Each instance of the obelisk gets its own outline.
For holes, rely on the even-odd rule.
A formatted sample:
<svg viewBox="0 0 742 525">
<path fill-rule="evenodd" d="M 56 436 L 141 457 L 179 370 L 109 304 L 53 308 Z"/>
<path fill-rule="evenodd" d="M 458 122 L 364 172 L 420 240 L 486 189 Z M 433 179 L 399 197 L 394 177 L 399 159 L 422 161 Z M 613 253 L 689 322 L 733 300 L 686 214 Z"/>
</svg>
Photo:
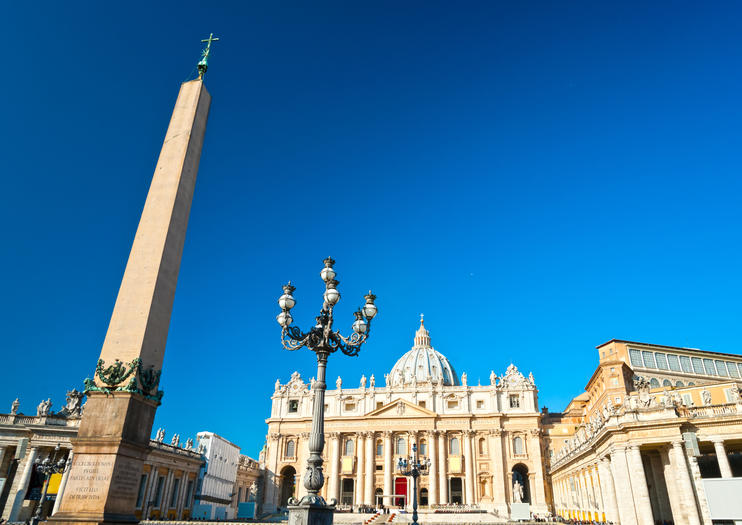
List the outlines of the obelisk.
<svg viewBox="0 0 742 525">
<path fill-rule="evenodd" d="M 134 515 L 138 487 L 144 459 L 147 453 L 155 412 L 162 396 L 158 388 L 184 242 L 210 105 L 211 98 L 203 83 L 204 67 L 198 79 L 182 84 L 164 141 L 138 227 L 93 380 L 86 380 L 87 399 L 77 438 L 73 440 L 74 457 L 59 510 L 49 521 L 57 525 L 77 523 L 132 523 L 137 521 Z"/>
</svg>

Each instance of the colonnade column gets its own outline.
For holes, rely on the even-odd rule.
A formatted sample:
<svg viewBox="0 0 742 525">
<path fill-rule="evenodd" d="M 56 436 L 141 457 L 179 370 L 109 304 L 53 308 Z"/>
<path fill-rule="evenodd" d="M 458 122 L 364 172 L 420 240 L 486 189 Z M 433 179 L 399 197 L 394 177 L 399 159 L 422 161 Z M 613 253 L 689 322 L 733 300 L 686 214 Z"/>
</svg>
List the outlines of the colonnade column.
<svg viewBox="0 0 742 525">
<path fill-rule="evenodd" d="M 3 445 L 0 445 L 0 466 L 2 466 L 6 450 L 7 450 L 7 446 Z"/>
<path fill-rule="evenodd" d="M 6 504 L 6 510 L 3 517 L 9 522 L 18 521 L 18 516 L 29 484 L 33 466 L 39 452 L 39 447 L 33 447 L 26 454 L 23 471 L 18 483 L 15 487 L 15 493 L 11 493 L 13 497 L 8 497 Z"/>
<path fill-rule="evenodd" d="M 640 450 L 637 445 L 633 445 L 628 448 L 627 460 L 631 471 L 631 483 L 634 494 L 634 500 L 637 513 L 637 517 L 639 525 L 654 525 L 654 519 L 652 511 L 647 483 Z"/>
<path fill-rule="evenodd" d="M 354 500 L 356 505 L 361 505 L 363 502 L 363 494 L 364 478 L 363 473 L 364 469 L 365 449 L 364 450 L 365 440 L 363 434 L 359 433 L 356 437 L 356 476 Z"/>
<path fill-rule="evenodd" d="M 684 510 L 687 517 L 688 525 L 700 525 L 700 518 L 696 502 L 695 491 L 690 476 L 684 450 L 681 441 L 674 441 L 670 452 L 673 456 L 673 461 L 675 465 L 675 478 L 678 482 L 680 491 L 679 491 L 682 496 L 681 507 Z"/>
<path fill-rule="evenodd" d="M 472 441 L 473 431 L 469 430 L 464 430 L 463 434 L 465 461 L 465 477 L 466 481 L 465 492 L 465 503 L 471 505 L 475 503 L 475 497 L 474 474 L 475 468 L 473 460 L 472 447 Z"/>
<path fill-rule="evenodd" d="M 598 464 L 599 479 L 603 498 L 604 510 L 606 517 L 606 521 L 618 523 L 618 510 L 615 491 L 608 457 L 603 457 Z"/>
<path fill-rule="evenodd" d="M 332 432 L 328 434 L 330 441 L 330 476 L 328 482 L 328 499 L 334 499 L 339 502 L 339 473 L 340 451 L 340 435 L 336 432 Z"/>
<path fill-rule="evenodd" d="M 611 453 L 611 467 L 617 500 L 617 507 L 621 525 L 637 525 L 637 521 L 634 509 L 634 503 L 631 488 L 630 477 L 626 459 L 626 450 L 622 447 L 615 447 Z"/>
<path fill-rule="evenodd" d="M 57 511 L 61 502 L 63 495 L 67 482 L 70 470 L 70 466 L 73 459 L 73 452 L 74 451 L 70 450 L 67 457 L 66 462 L 66 467 L 62 476 L 55 501 L 51 515 L 53 516 Z M 2 462 L 2 458 L 0 455 L 0 465 Z"/>
<path fill-rule="evenodd" d="M 449 502 L 448 491 L 448 486 L 446 473 L 447 469 L 446 462 L 447 455 L 446 454 L 446 435 L 445 431 L 441 431 L 438 436 L 438 451 L 439 469 L 438 469 L 440 497 L 439 502 L 441 504 L 446 504 Z"/>
<path fill-rule="evenodd" d="M 430 464 L 428 476 L 428 483 L 429 487 L 428 494 L 428 501 L 429 505 L 436 505 L 438 502 L 438 475 L 437 471 L 438 467 L 437 456 L 436 451 L 438 431 L 434 430 L 428 434 L 428 456 L 430 460 Z"/>
<path fill-rule="evenodd" d="M 722 479 L 723 478 L 729 478 L 733 477 L 728 458 L 722 439 L 716 439 L 713 440 L 714 447 Z"/>
<path fill-rule="evenodd" d="M 372 431 L 365 434 L 366 442 L 365 461 L 364 503 L 364 504 L 371 505 L 374 503 L 373 498 L 375 473 L 374 469 L 375 447 L 375 435 Z"/>
<path fill-rule="evenodd" d="M 388 430 L 384 432 L 384 443 L 383 447 L 384 457 L 384 485 L 383 489 L 384 497 L 384 506 L 389 507 L 392 503 L 392 498 L 388 495 L 392 494 L 393 469 L 392 458 L 392 432 Z"/>
</svg>

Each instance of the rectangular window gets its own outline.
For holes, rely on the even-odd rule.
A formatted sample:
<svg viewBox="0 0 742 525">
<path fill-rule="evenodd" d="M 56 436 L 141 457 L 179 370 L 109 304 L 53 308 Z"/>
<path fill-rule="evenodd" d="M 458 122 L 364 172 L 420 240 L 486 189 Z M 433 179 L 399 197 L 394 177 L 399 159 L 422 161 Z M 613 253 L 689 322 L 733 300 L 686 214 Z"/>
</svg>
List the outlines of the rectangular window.
<svg viewBox="0 0 742 525">
<path fill-rule="evenodd" d="M 701 359 L 693 356 L 692 360 L 694 372 L 697 374 L 705 374 L 705 371 L 703 367 L 703 363 Z"/>
<path fill-rule="evenodd" d="M 347 402 L 346 404 L 345 402 L 344 409 L 347 411 L 354 411 L 356 407 L 356 404 L 352 402 Z"/>
<path fill-rule="evenodd" d="M 644 366 L 648 368 L 656 368 L 655 359 L 654 360 L 654 355 L 652 352 L 646 351 L 642 351 L 643 360 L 644 362 Z"/>
<path fill-rule="evenodd" d="M 686 406 L 693 406 L 692 398 L 690 394 L 682 394 L 682 396 L 683 404 Z"/>
<path fill-rule="evenodd" d="M 618 379 L 617 377 L 613 377 L 612 379 L 611 377 L 611 386 L 616 387 L 618 386 Z"/>
<path fill-rule="evenodd" d="M 451 409 L 457 408 L 458 406 L 458 401 L 456 400 L 448 400 L 447 403 L 447 407 Z"/>
<path fill-rule="evenodd" d="M 289 403 L 288 408 L 288 412 L 291 413 L 297 413 L 298 411 L 298 400 L 290 400 Z"/>
<path fill-rule="evenodd" d="M 643 365 L 640 352 L 637 350 L 630 349 L 629 351 L 630 361 L 632 365 L 633 366 L 638 367 L 642 367 Z"/>
<path fill-rule="evenodd" d="M 137 497 L 136 506 L 137 510 L 142 508 L 148 475 L 143 473 L 140 478 L 140 483 Z"/>
<path fill-rule="evenodd" d="M 242 487 L 240 487 L 238 488 L 237 501 L 238 503 L 241 502 L 242 498 Z"/>
<path fill-rule="evenodd" d="M 669 354 L 668 353 L 667 357 L 670 370 L 677 371 L 677 372 L 681 371 L 680 364 L 679 360 L 677 355 Z"/>
<path fill-rule="evenodd" d="M 518 395 L 511 395 L 510 394 L 509 399 L 510 408 L 519 408 L 520 406 L 520 400 Z"/>
<path fill-rule="evenodd" d="M 705 367 L 706 373 L 709 375 L 716 375 L 716 371 L 714 365 L 713 360 L 709 359 L 703 359 L 703 360 Z"/>
<path fill-rule="evenodd" d="M 381 456 L 383 455 L 383 443 L 380 441 L 378 441 L 376 445 L 376 456 L 380 457 Z"/>
<path fill-rule="evenodd" d="M 722 361 L 717 360 L 715 361 L 716 369 L 718 375 L 723 376 L 728 376 L 727 369 L 725 363 Z"/>
<path fill-rule="evenodd" d="M 737 378 L 741 377 L 740 376 L 734 363 L 728 362 L 727 365 L 728 371 L 730 376 Z"/>
<path fill-rule="evenodd" d="M 484 407 L 484 401 L 482 400 L 477 400 L 476 403 L 476 408 L 479 409 L 483 409 Z"/>
<path fill-rule="evenodd" d="M 726 399 L 727 403 L 731 403 L 736 402 L 736 397 L 734 392 L 732 388 L 726 388 L 725 391 Z"/>
<path fill-rule="evenodd" d="M 193 494 L 193 488 L 194 484 L 193 480 L 189 480 L 187 486 L 186 498 L 184 506 L 184 508 L 190 508 Z"/>
<path fill-rule="evenodd" d="M 178 490 L 180 482 L 180 478 L 176 478 L 175 480 L 174 478 L 171 494 L 169 507 L 172 508 L 176 507 L 178 494 Z"/>
<path fill-rule="evenodd" d="M 383 465 L 376 465 L 375 468 L 376 471 L 382 471 L 383 469 Z"/>
<path fill-rule="evenodd" d="M 378 409 L 382 407 L 383 407 L 383 402 L 379 401 L 377 401 L 376 404 L 376 409 Z"/>
<path fill-rule="evenodd" d="M 657 366 L 658 369 L 667 370 L 668 370 L 667 356 L 663 353 L 655 353 L 655 358 Z"/>
<path fill-rule="evenodd" d="M 162 493 L 164 481 L 164 476 L 159 476 L 157 483 L 154 504 L 154 508 L 160 507 L 162 500 Z"/>
<path fill-rule="evenodd" d="M 680 356 L 681 367 L 682 367 L 683 372 L 690 373 L 694 372 L 693 371 L 690 358 L 687 356 Z"/>
<path fill-rule="evenodd" d="M 426 401 L 422 400 L 418 402 L 418 405 L 423 408 L 426 408 Z"/>
</svg>

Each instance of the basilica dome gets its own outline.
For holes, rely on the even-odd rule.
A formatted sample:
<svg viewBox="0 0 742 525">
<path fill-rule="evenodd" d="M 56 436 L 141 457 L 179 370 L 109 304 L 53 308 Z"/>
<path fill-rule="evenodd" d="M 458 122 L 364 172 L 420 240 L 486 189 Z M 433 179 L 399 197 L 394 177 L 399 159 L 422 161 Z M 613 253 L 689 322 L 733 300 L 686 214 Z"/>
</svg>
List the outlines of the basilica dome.
<svg viewBox="0 0 742 525">
<path fill-rule="evenodd" d="M 388 384 L 397 386 L 414 383 L 441 383 L 446 386 L 459 385 L 459 380 L 454 369 L 445 356 L 432 348 L 429 331 L 425 328 L 423 320 L 421 315 L 420 326 L 415 335 L 414 346 L 399 359 L 392 369 L 388 377 Z"/>
</svg>

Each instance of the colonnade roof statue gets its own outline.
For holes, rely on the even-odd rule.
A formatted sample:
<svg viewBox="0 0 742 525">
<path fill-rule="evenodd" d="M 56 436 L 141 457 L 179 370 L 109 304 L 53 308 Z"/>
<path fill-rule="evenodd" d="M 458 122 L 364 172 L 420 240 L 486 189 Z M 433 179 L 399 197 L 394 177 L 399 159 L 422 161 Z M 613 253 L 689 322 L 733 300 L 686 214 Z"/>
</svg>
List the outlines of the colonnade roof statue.
<svg viewBox="0 0 742 525">
<path fill-rule="evenodd" d="M 423 316 L 421 314 L 420 327 L 416 332 L 412 349 L 405 353 L 396 363 L 388 376 L 387 386 L 415 383 L 439 383 L 446 386 L 456 386 L 460 384 L 459 379 L 453 367 L 446 357 L 432 347 L 429 331 L 425 328 Z"/>
</svg>

